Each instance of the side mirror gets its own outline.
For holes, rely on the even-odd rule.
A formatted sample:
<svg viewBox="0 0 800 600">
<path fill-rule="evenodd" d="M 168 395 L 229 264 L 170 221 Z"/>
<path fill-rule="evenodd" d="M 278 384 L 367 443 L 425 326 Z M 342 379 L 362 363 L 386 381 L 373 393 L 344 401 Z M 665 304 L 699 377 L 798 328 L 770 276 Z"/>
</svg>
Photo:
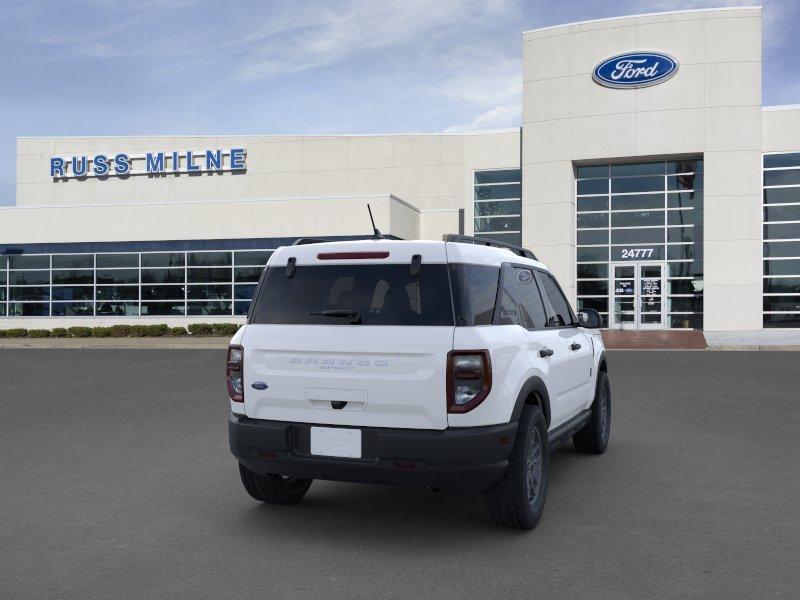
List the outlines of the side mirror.
<svg viewBox="0 0 800 600">
<path fill-rule="evenodd" d="M 584 309 L 579 311 L 577 316 L 579 326 L 591 329 L 597 329 L 602 327 L 602 318 L 598 311 L 591 309 Z"/>
</svg>

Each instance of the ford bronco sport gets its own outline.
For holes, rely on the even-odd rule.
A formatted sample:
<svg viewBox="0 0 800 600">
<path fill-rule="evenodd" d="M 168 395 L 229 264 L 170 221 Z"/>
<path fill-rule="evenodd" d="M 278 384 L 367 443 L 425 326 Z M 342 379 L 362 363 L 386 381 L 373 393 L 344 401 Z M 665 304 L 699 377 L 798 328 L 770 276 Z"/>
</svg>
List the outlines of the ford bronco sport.
<svg viewBox="0 0 800 600">
<path fill-rule="evenodd" d="M 245 489 L 253 498 L 268 503 L 293 504 L 302 498 L 314 479 L 398 484 L 482 492 L 491 519 L 500 526 L 534 528 L 542 513 L 548 486 L 548 454 L 571 438 L 579 453 L 604 453 L 610 432 L 610 390 L 598 312 L 588 310 L 575 314 L 555 278 L 527 249 L 461 236 L 446 236 L 444 242 L 377 239 L 347 242 L 307 243 L 276 249 L 261 277 L 246 322 L 231 339 L 227 360 L 227 383 L 230 400 L 229 439 Z"/>
</svg>

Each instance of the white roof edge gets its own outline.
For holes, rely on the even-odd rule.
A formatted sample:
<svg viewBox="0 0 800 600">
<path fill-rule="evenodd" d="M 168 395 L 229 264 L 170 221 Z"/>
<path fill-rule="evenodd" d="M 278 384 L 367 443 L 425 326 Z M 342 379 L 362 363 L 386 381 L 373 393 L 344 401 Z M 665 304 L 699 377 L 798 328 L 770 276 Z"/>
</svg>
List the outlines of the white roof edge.
<svg viewBox="0 0 800 600">
<path fill-rule="evenodd" d="M 729 10 L 745 10 L 762 9 L 762 5 L 754 5 L 750 6 L 744 6 L 690 9 L 684 9 L 678 10 L 624 15 L 618 16 L 584 20 L 555 25 L 547 26 L 523 31 L 523 35 L 530 33 L 549 30 L 576 25 L 633 18 L 673 14 L 679 14 L 696 12 L 699 13 Z"/>
<path fill-rule="evenodd" d="M 91 135 L 69 136 L 16 136 L 16 140 L 47 140 L 92 139 L 120 139 L 131 138 L 135 139 L 154 138 L 211 138 L 220 137 L 243 138 L 326 138 L 349 137 L 375 137 L 424 136 L 448 136 L 492 134 L 518 132 L 520 127 L 485 130 L 475 130 L 459 132 L 413 132 L 391 133 L 359 133 L 315 134 L 168 134 L 146 135 Z"/>
<path fill-rule="evenodd" d="M 788 104 L 784 105 L 780 105 L 762 106 L 762 111 L 769 111 L 792 110 L 800 110 L 800 104 Z"/>
</svg>

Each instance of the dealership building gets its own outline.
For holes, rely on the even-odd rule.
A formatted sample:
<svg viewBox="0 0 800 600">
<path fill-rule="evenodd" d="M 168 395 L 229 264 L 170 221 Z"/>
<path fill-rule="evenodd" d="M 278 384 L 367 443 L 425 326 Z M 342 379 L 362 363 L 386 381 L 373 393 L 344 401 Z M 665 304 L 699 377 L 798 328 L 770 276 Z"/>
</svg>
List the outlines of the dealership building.
<svg viewBox="0 0 800 600">
<path fill-rule="evenodd" d="M 208 136 L 18 138 L 16 206 L 0 209 L 0 327 L 43 327 L 139 322 L 243 321 L 258 278 L 272 250 L 302 237 L 350 239 L 371 234 L 367 203 L 382 233 L 405 239 L 435 239 L 458 232 L 526 246 L 554 271 L 576 306 L 598 309 L 610 328 L 730 331 L 800 328 L 800 106 L 762 107 L 762 13 L 758 7 L 684 11 L 597 20 L 532 30 L 523 33 L 523 123 L 519 129 L 455 134 L 280 136 Z"/>
</svg>

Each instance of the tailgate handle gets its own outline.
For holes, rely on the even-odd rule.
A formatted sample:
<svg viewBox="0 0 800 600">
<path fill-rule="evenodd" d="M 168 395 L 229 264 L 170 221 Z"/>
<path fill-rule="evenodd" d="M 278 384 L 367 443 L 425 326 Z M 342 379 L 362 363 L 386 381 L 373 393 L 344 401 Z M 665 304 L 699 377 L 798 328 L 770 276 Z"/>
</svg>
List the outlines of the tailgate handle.
<svg viewBox="0 0 800 600">
<path fill-rule="evenodd" d="M 340 410 L 344 408 L 347 404 L 347 402 L 345 401 L 331 401 L 331 408 L 335 410 Z"/>
</svg>

